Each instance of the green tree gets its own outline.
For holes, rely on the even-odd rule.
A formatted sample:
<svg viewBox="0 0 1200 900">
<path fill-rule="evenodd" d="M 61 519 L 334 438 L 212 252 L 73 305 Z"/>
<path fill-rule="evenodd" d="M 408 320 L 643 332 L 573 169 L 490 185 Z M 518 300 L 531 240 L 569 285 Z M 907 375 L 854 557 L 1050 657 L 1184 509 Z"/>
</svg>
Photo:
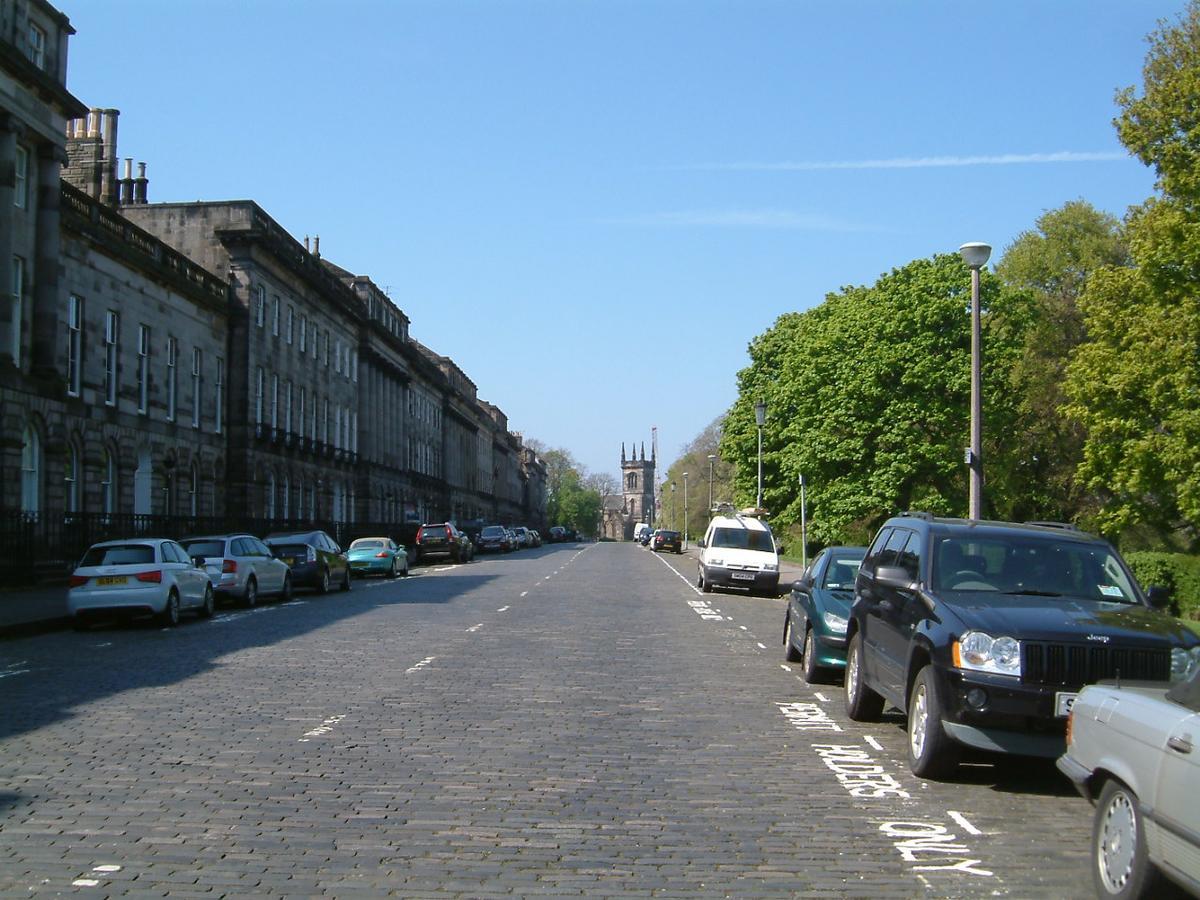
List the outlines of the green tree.
<svg viewBox="0 0 1200 900">
<path fill-rule="evenodd" d="M 675 482 L 677 486 L 676 499 L 676 516 L 681 532 L 685 527 L 692 540 L 703 536 L 710 518 L 709 497 L 710 455 L 716 456 L 711 465 L 714 503 L 734 502 L 734 465 L 720 457 L 720 445 L 724 419 L 723 414 L 712 422 L 684 448 L 679 458 L 669 466 L 664 476 L 666 483 Z M 686 524 L 684 518 L 683 472 L 689 472 Z M 664 499 L 665 517 L 669 520 L 671 502 L 669 493 Z"/>
<path fill-rule="evenodd" d="M 723 457 L 736 461 L 738 500 L 752 504 L 756 489 L 757 437 L 753 406 L 761 398 L 769 407 L 764 433 L 764 502 L 777 526 L 789 527 L 800 520 L 798 475 L 804 473 L 808 490 L 809 536 L 812 541 L 864 540 L 882 518 L 901 508 L 921 508 L 944 514 L 966 513 L 967 473 L 963 461 L 969 422 L 970 362 L 969 271 L 956 254 L 914 261 L 885 275 L 870 287 L 847 287 L 807 312 L 786 314 L 750 345 L 751 365 L 739 374 L 739 397 L 727 416 L 721 447 Z M 1019 470 L 1006 464 L 1019 443 L 1012 427 L 1017 408 L 1008 384 L 1031 321 L 1029 296 L 983 273 L 985 450 L 987 510 L 1003 514 L 1019 480 Z"/>
<path fill-rule="evenodd" d="M 602 501 L 600 491 L 606 482 L 603 476 L 588 476 L 569 451 L 562 449 L 544 449 L 539 453 L 547 468 L 547 520 L 550 524 L 571 527 L 589 535 L 595 533 Z"/>
<path fill-rule="evenodd" d="M 1023 350 L 1012 371 L 1011 386 L 1018 400 L 1016 429 L 1023 437 L 1023 452 L 1012 462 L 1023 469 L 1023 480 L 1028 488 L 1012 509 L 1013 518 L 1073 521 L 1089 510 L 1094 513 L 1098 500 L 1094 494 L 1079 488 L 1075 473 L 1083 458 L 1084 424 L 1062 414 L 1068 400 L 1064 385 L 1068 358 L 1087 335 L 1078 301 L 1091 273 L 1105 266 L 1128 266 L 1130 259 L 1119 220 L 1078 199 L 1041 215 L 1033 229 L 1022 233 L 1007 247 L 995 273 L 1010 286 L 1029 292 L 1033 299 L 1032 319 Z"/>
<path fill-rule="evenodd" d="M 1175 24 L 1163 22 L 1151 37 L 1141 97 L 1130 87 L 1117 94 L 1122 111 L 1115 123 L 1122 142 L 1156 172 L 1159 194 L 1131 213 L 1125 226 L 1134 268 L 1105 268 L 1092 276 L 1079 302 L 1089 339 L 1077 349 L 1067 372 L 1068 413 L 1088 431 L 1079 479 L 1106 501 L 1093 524 L 1114 536 L 1138 525 L 1152 529 L 1165 544 L 1177 538 L 1193 549 L 1200 541 L 1200 284 L 1200 5 L 1193 0 Z"/>
</svg>

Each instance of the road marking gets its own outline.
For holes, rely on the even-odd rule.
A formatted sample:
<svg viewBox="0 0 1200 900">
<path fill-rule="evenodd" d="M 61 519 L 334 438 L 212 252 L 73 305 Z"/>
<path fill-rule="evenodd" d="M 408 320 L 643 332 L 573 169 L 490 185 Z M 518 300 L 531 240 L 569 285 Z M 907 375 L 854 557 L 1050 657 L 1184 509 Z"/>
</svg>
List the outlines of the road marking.
<svg viewBox="0 0 1200 900">
<path fill-rule="evenodd" d="M 523 591 L 519 596 L 522 598 L 526 597 L 529 592 L 527 591 Z"/>
<path fill-rule="evenodd" d="M 879 825 L 879 830 L 889 837 L 905 862 L 922 864 L 912 866 L 915 872 L 955 872 L 993 878 L 994 872 L 976 867 L 983 860 L 970 858 L 971 849 L 959 842 L 959 837 L 943 825 L 934 822 L 933 821 L 886 821 Z M 922 854 L 936 854 L 922 858 Z M 932 864 L 936 860 L 939 864 Z"/>
<path fill-rule="evenodd" d="M 483 627 L 484 623 L 479 623 L 466 629 L 467 633 L 474 633 L 479 629 Z"/>
<path fill-rule="evenodd" d="M 101 865 L 93 868 L 93 872 L 110 873 L 119 872 L 123 867 L 119 865 Z"/>
<path fill-rule="evenodd" d="M 458 567 L 453 565 L 449 566 L 436 568 L 433 571 L 440 572 L 450 571 Z"/>
<path fill-rule="evenodd" d="M 502 607 L 497 610 L 497 612 L 504 612 L 511 608 L 507 605 L 503 607 Z"/>
<path fill-rule="evenodd" d="M 814 691 L 814 695 L 820 702 L 827 703 L 831 701 L 820 692 Z"/>
<path fill-rule="evenodd" d="M 99 885 L 101 881 L 94 879 L 80 878 L 72 882 L 72 886 L 83 887 L 95 887 Z"/>
<path fill-rule="evenodd" d="M 313 737 L 322 736 L 331 732 L 334 726 L 346 717 L 345 713 L 325 719 L 320 726 L 306 733 L 303 737 L 299 739 L 299 742 L 307 742 Z"/>
<path fill-rule="evenodd" d="M 765 650 L 767 649 L 766 645 L 760 642 L 757 642 L 757 646 L 761 649 Z"/>
<path fill-rule="evenodd" d="M 412 674 L 428 666 L 437 656 L 431 656 L 422 660 L 413 666 L 406 670 L 406 674 Z"/>
<path fill-rule="evenodd" d="M 780 664 L 780 668 L 789 673 L 793 670 L 788 666 L 784 664 Z"/>
<path fill-rule="evenodd" d="M 878 751 L 883 751 L 884 749 L 883 745 L 876 739 L 872 736 L 866 734 L 863 739 L 870 746 Z"/>
<path fill-rule="evenodd" d="M 748 631 L 748 627 L 743 625 L 738 627 L 744 631 Z"/>
<path fill-rule="evenodd" d="M 970 834 L 975 835 L 980 835 L 983 833 L 966 819 L 964 815 L 955 811 L 947 810 L 947 814 L 966 831 Z"/>
<path fill-rule="evenodd" d="M 690 580 L 668 563 L 662 557 L 656 556 L 659 562 L 665 566 L 673 573 L 687 584 L 697 595 L 701 595 L 702 591 L 693 584 Z"/>
<path fill-rule="evenodd" d="M 722 617 L 713 613 L 704 600 L 690 600 L 686 603 L 702 618 L 708 620 L 720 620 Z"/>
<path fill-rule="evenodd" d="M 803 702 L 789 703 L 780 703 L 776 703 L 779 710 L 798 731 L 822 731 L 843 732 L 842 727 L 832 720 L 825 711 L 816 704 Z"/>
</svg>

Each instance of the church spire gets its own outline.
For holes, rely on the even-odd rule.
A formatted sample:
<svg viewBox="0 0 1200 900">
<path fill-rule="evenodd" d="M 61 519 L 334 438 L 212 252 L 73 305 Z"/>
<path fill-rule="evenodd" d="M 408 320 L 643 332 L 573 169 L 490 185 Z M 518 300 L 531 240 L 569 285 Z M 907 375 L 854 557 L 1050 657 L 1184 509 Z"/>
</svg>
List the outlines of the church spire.
<svg viewBox="0 0 1200 900">
<path fill-rule="evenodd" d="M 625 445 L 623 441 L 622 445 L 621 456 L 621 461 L 623 465 L 626 461 L 626 454 Z"/>
</svg>

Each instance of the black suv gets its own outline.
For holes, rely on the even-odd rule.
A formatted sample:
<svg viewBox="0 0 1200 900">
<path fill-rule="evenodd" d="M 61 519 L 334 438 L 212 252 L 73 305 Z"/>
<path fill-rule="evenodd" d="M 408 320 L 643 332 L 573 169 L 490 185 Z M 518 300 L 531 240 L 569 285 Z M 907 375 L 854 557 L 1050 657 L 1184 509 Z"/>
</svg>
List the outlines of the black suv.
<svg viewBox="0 0 1200 900">
<path fill-rule="evenodd" d="M 421 563 L 433 557 L 445 556 L 457 563 L 470 562 L 474 556 L 474 545 L 468 537 L 451 523 L 423 524 L 416 535 L 415 544 L 418 559 Z"/>
<path fill-rule="evenodd" d="M 906 513 L 888 520 L 874 539 L 857 576 L 849 626 L 845 691 L 846 714 L 858 721 L 877 721 L 888 702 L 907 714 L 909 766 L 920 777 L 943 777 L 954 773 L 962 748 L 1054 758 L 1064 753 L 1066 717 L 1077 692 L 1086 684 L 1108 678 L 1165 682 L 1183 676 L 1200 661 L 1200 636 L 1161 610 L 1167 599 L 1159 587 L 1144 594 L 1114 547 L 1071 526 L 940 519 L 925 513 Z"/>
</svg>

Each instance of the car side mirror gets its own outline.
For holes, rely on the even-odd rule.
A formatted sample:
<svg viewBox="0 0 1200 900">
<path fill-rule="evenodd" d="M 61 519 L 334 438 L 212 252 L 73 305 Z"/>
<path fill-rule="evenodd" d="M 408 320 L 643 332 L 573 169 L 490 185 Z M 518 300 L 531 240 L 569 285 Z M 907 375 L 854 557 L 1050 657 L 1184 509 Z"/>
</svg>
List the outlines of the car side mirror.
<svg viewBox="0 0 1200 900">
<path fill-rule="evenodd" d="M 703 549 L 706 545 L 704 539 L 699 539 L 696 543 L 697 547 Z"/>
<path fill-rule="evenodd" d="M 915 589 L 914 580 L 905 568 L 897 566 L 880 566 L 875 572 L 874 579 L 877 584 L 894 589 L 907 590 Z"/>
<path fill-rule="evenodd" d="M 194 557 L 193 562 L 195 568 L 202 569 L 205 567 L 204 561 L 204 557 Z"/>
<path fill-rule="evenodd" d="M 1148 588 L 1147 593 L 1147 598 L 1151 607 L 1155 609 L 1163 609 L 1168 606 L 1171 598 L 1171 592 L 1169 588 L 1162 586 L 1155 585 Z"/>
<path fill-rule="evenodd" d="M 811 590 L 813 583 L 812 577 L 806 573 L 801 575 L 801 577 L 794 582 L 793 588 L 800 591 L 807 591 Z"/>
<path fill-rule="evenodd" d="M 776 551 L 777 555 L 783 555 L 786 551 L 785 545 L 781 544 L 776 544 Z"/>
</svg>

